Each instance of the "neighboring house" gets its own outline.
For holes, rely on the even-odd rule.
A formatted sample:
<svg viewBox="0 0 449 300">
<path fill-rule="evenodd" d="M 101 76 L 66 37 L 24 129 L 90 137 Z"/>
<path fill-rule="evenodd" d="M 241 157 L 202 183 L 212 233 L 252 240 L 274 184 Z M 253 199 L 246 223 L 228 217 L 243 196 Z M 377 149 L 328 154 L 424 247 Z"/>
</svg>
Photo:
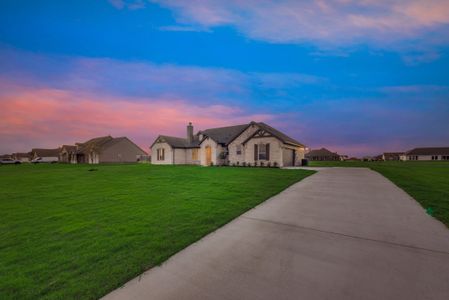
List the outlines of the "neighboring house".
<svg viewBox="0 0 449 300">
<path fill-rule="evenodd" d="M 40 157 L 44 159 L 52 159 L 59 160 L 59 156 L 60 148 L 51 149 L 33 148 L 30 153 L 30 160 L 36 159 L 36 158 Z"/>
<path fill-rule="evenodd" d="M 153 164 L 194 164 L 206 166 L 213 165 L 224 165 L 228 164 L 235 165 L 261 165 L 292 166 L 300 164 L 302 158 L 304 158 L 305 146 L 292 138 L 264 123 L 251 122 L 247 124 L 217 128 L 207 129 L 194 134 L 191 122 L 187 127 L 187 138 L 174 137 L 162 135 L 158 136 L 151 146 Z"/>
<path fill-rule="evenodd" d="M 22 162 L 30 162 L 30 154 L 28 153 L 13 153 L 12 156 L 13 159 L 18 160 Z"/>
<path fill-rule="evenodd" d="M 77 150 L 77 146 L 75 145 L 62 145 L 60 149 L 61 149 L 59 153 L 59 161 L 63 163 L 77 163 L 77 153 L 76 155 Z"/>
<path fill-rule="evenodd" d="M 146 155 L 148 154 L 126 137 L 122 137 L 114 138 L 110 136 L 105 136 L 103 137 L 94 138 L 83 143 L 78 143 L 74 146 L 67 145 L 63 146 L 60 154 L 64 159 L 65 162 L 76 163 L 87 163 L 91 164 L 106 163 L 126 163 L 137 162 L 142 155 Z"/>
<path fill-rule="evenodd" d="M 305 154 L 305 156 L 308 160 L 315 161 L 340 161 L 342 156 L 334 152 L 332 152 L 325 148 L 321 148 L 321 149 L 312 150 L 309 152 Z"/>
<path fill-rule="evenodd" d="M 415 148 L 405 153 L 406 160 L 414 160 L 412 161 L 421 160 L 427 161 L 434 160 L 449 160 L 449 147 L 427 147 L 425 148 Z"/>
<path fill-rule="evenodd" d="M 382 160 L 387 161 L 396 161 L 403 160 L 402 158 L 404 157 L 405 153 L 403 152 L 386 152 L 382 154 Z"/>
<path fill-rule="evenodd" d="M 11 159 L 12 157 L 12 155 L 8 154 L 2 154 L 4 155 L 0 155 L 0 159 Z"/>
</svg>

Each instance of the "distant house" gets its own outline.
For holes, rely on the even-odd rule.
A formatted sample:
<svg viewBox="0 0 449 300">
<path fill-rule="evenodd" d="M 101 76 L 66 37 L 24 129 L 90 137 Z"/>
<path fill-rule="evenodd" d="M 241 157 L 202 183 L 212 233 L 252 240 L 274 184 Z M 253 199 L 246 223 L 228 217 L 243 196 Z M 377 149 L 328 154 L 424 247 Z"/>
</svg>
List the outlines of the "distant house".
<svg viewBox="0 0 449 300">
<path fill-rule="evenodd" d="M 405 155 L 406 160 L 416 161 L 419 160 L 425 161 L 436 160 L 449 160 L 449 147 L 428 147 L 424 148 L 415 148 L 411 150 L 406 152 Z"/>
<path fill-rule="evenodd" d="M 315 161 L 337 161 L 341 160 L 341 156 L 338 154 L 334 152 L 332 152 L 325 148 L 321 148 L 321 149 L 312 150 L 309 152 L 305 154 L 305 156 L 308 160 Z"/>
<path fill-rule="evenodd" d="M 77 146 L 75 145 L 62 145 L 60 149 L 61 149 L 59 153 L 59 161 L 65 163 L 77 163 L 77 155 L 76 157 Z"/>
<path fill-rule="evenodd" d="M 18 160 L 22 162 L 30 162 L 30 153 L 13 153 L 12 156 L 13 159 Z"/>
<path fill-rule="evenodd" d="M 382 160 L 387 161 L 396 161 L 403 160 L 403 158 L 405 154 L 404 152 L 386 152 L 382 154 Z"/>
<path fill-rule="evenodd" d="M 1 156 L 0 154 L 0 159 L 11 159 L 12 157 L 12 155 L 8 154 L 2 154 Z"/>
<path fill-rule="evenodd" d="M 36 158 L 40 157 L 44 159 L 50 159 L 59 160 L 59 156 L 60 148 L 50 149 L 37 148 L 33 148 L 30 153 L 30 160 L 36 159 Z"/>
<path fill-rule="evenodd" d="M 87 163 L 91 164 L 106 163 L 129 163 L 138 161 L 143 156 L 148 154 L 126 137 L 122 137 L 114 138 L 110 136 L 104 136 L 91 139 L 83 143 L 76 143 L 76 145 L 63 145 L 59 153 L 62 162 L 71 163 Z"/>
<path fill-rule="evenodd" d="M 194 134 L 191 122 L 187 127 L 187 134 L 186 138 L 159 135 L 151 146 L 152 153 L 151 158 L 153 164 L 195 164 L 204 166 L 229 164 L 234 165 L 259 165 L 292 166 L 300 164 L 301 160 L 304 156 L 305 146 L 299 142 L 276 129 L 262 122 L 251 122 L 246 124 L 202 130 Z"/>
</svg>

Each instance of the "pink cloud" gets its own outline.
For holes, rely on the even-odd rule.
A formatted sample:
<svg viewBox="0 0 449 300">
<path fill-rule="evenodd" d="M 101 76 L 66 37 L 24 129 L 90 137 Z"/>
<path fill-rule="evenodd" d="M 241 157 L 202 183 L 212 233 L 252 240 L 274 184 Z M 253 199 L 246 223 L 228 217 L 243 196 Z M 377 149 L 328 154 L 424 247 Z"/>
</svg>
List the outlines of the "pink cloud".
<svg viewBox="0 0 449 300">
<path fill-rule="evenodd" d="M 279 1 L 237 0 L 224 1 L 216 0 L 188 1 L 176 0 L 154 0 L 157 4 L 174 10 L 179 23 L 198 25 L 204 28 L 228 25 L 234 26 L 249 37 L 277 43 L 301 43 L 305 41 L 317 43 L 322 46 L 331 45 L 343 45 L 369 41 L 377 45 L 390 46 L 399 40 L 418 37 L 430 30 L 434 30 L 440 26 L 449 24 L 449 2 L 445 0 L 429 0 L 425 1 L 417 0 L 333 0 L 325 1 L 321 0 L 309 1 L 283 0 Z"/>
<path fill-rule="evenodd" d="M 2 106 L 0 113 L 0 136 L 2 141 L 0 152 L 28 151 L 33 147 L 51 147 L 83 141 L 93 137 L 106 135 L 121 136 L 129 136 L 146 151 L 157 134 L 184 136 L 186 124 L 191 121 L 198 129 L 246 123 L 252 120 L 261 121 L 269 121 L 275 117 L 267 114 L 246 114 L 237 107 L 230 107 L 222 105 L 197 105 L 184 99 L 173 98 L 157 99 L 138 99 L 138 101 L 128 99 L 109 97 L 93 94 L 82 94 L 69 91 L 53 89 L 24 89 L 19 92 L 16 85 L 14 93 L 0 95 L 0 102 Z"/>
</svg>

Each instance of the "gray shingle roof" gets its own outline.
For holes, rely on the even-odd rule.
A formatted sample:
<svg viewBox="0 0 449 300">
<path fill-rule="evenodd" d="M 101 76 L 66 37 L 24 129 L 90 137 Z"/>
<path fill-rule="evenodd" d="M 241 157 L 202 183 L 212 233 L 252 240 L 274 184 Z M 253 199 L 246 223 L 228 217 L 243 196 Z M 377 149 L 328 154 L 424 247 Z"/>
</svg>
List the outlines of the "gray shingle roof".
<svg viewBox="0 0 449 300">
<path fill-rule="evenodd" d="M 274 136 L 281 140 L 283 142 L 287 144 L 291 144 L 300 146 L 304 147 L 304 145 L 298 141 L 290 137 L 276 129 L 262 122 L 258 123 L 257 123 L 261 128 L 270 133 Z"/>
<path fill-rule="evenodd" d="M 405 153 L 408 155 L 449 155 L 449 147 L 425 147 L 423 148 L 415 148 Z"/>
<path fill-rule="evenodd" d="M 195 137 L 193 141 L 190 144 L 187 138 L 182 138 L 170 136 L 160 135 L 155 141 L 155 142 L 161 140 L 167 143 L 174 148 L 195 148 L 199 147 L 199 142 L 198 137 Z"/>
<path fill-rule="evenodd" d="M 38 157 L 58 157 L 59 155 L 60 150 L 59 148 L 53 149 L 34 148 L 30 151 Z"/>
<path fill-rule="evenodd" d="M 239 125 L 224 127 L 208 129 L 199 132 L 209 137 L 218 143 L 226 145 L 235 138 L 243 132 L 249 125 L 250 124 L 241 124 L 243 125 Z"/>
<path fill-rule="evenodd" d="M 123 140 L 127 140 L 133 144 L 142 151 L 142 152 L 146 154 L 146 152 L 144 151 L 138 146 L 126 137 L 120 137 L 114 138 L 110 136 L 102 136 L 104 137 L 99 137 L 91 139 L 83 143 L 77 143 L 78 148 L 77 152 L 79 153 L 88 152 L 93 150 L 99 152 L 101 152 L 107 148 Z"/>
</svg>

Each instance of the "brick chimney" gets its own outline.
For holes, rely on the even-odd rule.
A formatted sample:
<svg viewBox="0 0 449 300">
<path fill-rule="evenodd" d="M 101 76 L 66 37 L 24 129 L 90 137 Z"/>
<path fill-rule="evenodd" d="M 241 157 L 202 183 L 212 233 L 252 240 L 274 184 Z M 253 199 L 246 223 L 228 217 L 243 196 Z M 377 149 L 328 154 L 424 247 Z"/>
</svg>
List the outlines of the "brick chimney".
<svg viewBox="0 0 449 300">
<path fill-rule="evenodd" d="M 191 122 L 189 122 L 189 124 L 187 126 L 187 139 L 189 142 L 190 144 L 193 140 L 193 126 Z"/>
</svg>

